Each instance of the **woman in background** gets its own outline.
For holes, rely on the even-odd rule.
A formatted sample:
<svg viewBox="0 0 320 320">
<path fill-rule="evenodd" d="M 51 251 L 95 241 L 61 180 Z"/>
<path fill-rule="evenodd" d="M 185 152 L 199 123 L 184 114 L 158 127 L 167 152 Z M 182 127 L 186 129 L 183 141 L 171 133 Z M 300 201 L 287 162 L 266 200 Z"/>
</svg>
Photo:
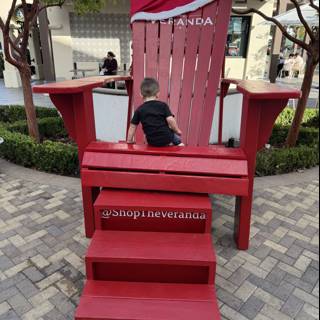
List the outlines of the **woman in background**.
<svg viewBox="0 0 320 320">
<path fill-rule="evenodd" d="M 114 58 L 116 57 L 114 53 L 110 51 L 109 51 L 106 58 L 105 59 L 102 67 L 102 71 L 101 71 L 103 75 L 116 75 L 118 70 L 118 63 L 116 59 Z"/>
</svg>

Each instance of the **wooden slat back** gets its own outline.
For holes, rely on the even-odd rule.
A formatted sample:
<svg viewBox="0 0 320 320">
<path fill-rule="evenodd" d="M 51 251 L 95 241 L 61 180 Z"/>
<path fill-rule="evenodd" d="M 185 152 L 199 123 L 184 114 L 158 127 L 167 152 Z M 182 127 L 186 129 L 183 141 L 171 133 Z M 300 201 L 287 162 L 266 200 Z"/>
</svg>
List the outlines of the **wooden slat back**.
<svg viewBox="0 0 320 320">
<path fill-rule="evenodd" d="M 216 0 L 202 8 L 183 16 L 163 21 L 149 22 L 133 22 L 133 46 L 134 106 L 136 110 L 141 105 L 140 88 L 141 81 L 145 77 L 154 77 L 159 81 L 161 90 L 160 95 L 160 100 L 168 103 L 172 111 L 176 116 L 180 127 L 183 132 L 183 140 L 187 145 L 198 146 L 205 146 L 209 144 L 217 91 L 221 73 L 231 9 L 232 0 Z M 138 144 L 145 142 L 141 133 L 137 137 Z"/>
</svg>

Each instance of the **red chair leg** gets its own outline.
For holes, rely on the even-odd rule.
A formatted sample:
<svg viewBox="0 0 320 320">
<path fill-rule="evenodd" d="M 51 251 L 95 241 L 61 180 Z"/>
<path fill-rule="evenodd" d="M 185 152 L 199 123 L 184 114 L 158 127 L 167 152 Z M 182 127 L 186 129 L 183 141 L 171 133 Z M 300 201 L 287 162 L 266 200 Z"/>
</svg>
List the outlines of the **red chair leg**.
<svg viewBox="0 0 320 320">
<path fill-rule="evenodd" d="M 100 192 L 100 188 L 98 188 L 86 187 L 82 186 L 82 192 L 84 209 L 84 213 L 85 233 L 87 238 L 92 238 L 95 230 L 94 211 L 94 203 Z"/>
<path fill-rule="evenodd" d="M 248 197 L 237 197 L 236 202 L 235 225 L 235 239 L 237 246 L 239 250 L 248 250 L 249 246 L 250 238 L 250 226 L 251 222 L 252 202 L 252 195 Z"/>
</svg>

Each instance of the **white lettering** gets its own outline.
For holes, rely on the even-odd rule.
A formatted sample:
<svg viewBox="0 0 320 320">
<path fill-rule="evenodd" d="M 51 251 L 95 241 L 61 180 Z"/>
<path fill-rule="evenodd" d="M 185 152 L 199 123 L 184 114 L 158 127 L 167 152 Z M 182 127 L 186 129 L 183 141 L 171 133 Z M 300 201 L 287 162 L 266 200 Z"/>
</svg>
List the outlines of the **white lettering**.
<svg viewBox="0 0 320 320">
<path fill-rule="evenodd" d="M 196 220 L 200 220 L 200 218 L 199 213 L 193 213 L 193 219 Z"/>
<path fill-rule="evenodd" d="M 181 18 L 179 20 L 178 18 L 177 26 L 180 26 L 178 25 L 183 26 L 185 25 L 185 24 L 184 20 Z"/>
<path fill-rule="evenodd" d="M 214 25 L 214 23 L 211 17 L 207 17 L 207 18 L 204 24 L 205 26 L 208 25 Z"/>
<path fill-rule="evenodd" d="M 109 219 L 111 217 L 112 213 L 110 210 L 106 210 L 102 211 L 102 218 L 107 219 Z"/>
<path fill-rule="evenodd" d="M 188 19 L 187 21 L 187 25 L 188 24 L 193 26 L 195 21 L 193 18 L 192 19 Z"/>
<path fill-rule="evenodd" d="M 204 24 L 204 20 L 201 18 L 196 18 L 196 25 L 200 26 Z"/>
<path fill-rule="evenodd" d="M 159 211 L 153 212 L 155 211 L 125 210 L 112 210 L 106 209 L 101 211 L 101 218 L 105 219 L 109 219 L 112 217 L 123 217 L 132 218 L 135 220 L 142 218 L 171 219 L 196 220 L 206 220 L 207 218 L 206 213 L 200 212 L 179 212 Z"/>
<path fill-rule="evenodd" d="M 207 218 L 205 213 L 201 213 L 200 218 L 200 220 L 206 220 Z"/>
<path fill-rule="evenodd" d="M 137 220 L 141 215 L 142 214 L 138 211 L 134 211 L 134 220 Z"/>
</svg>

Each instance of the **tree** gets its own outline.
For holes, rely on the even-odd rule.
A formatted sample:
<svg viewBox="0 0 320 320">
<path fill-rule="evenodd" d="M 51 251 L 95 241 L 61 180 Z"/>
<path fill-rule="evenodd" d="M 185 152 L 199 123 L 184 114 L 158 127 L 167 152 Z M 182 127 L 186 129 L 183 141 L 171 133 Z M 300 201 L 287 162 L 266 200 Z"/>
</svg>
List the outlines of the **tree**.
<svg viewBox="0 0 320 320">
<path fill-rule="evenodd" d="M 21 77 L 28 127 L 30 136 L 34 138 L 38 142 L 40 142 L 39 132 L 36 117 L 36 113 L 34 105 L 31 84 L 31 71 L 28 63 L 27 56 L 28 45 L 30 32 L 37 23 L 38 16 L 42 10 L 45 10 L 49 7 L 62 7 L 66 0 L 20 0 L 21 4 L 17 5 L 18 0 L 12 0 L 6 21 L 0 17 L 0 29 L 3 34 L 5 60 L 17 68 Z M 98 12 L 102 7 L 105 0 L 73 0 L 75 11 L 80 14 L 83 14 L 90 11 L 93 12 Z M 11 24 L 13 16 L 16 11 L 18 7 L 24 17 L 21 21 L 21 27 L 18 34 L 14 34 Z"/>
<path fill-rule="evenodd" d="M 306 2 L 319 13 L 319 7 L 315 4 L 314 0 L 303 1 L 293 0 L 289 1 L 293 3 L 302 24 L 305 28 L 308 36 L 305 41 L 301 41 L 288 33 L 286 28 L 279 21 L 272 17 L 267 16 L 259 10 L 253 8 L 246 10 L 233 10 L 233 13 L 241 15 L 253 13 L 258 14 L 266 20 L 275 24 L 281 31 L 284 36 L 299 46 L 307 52 L 307 57 L 306 70 L 301 89 L 302 91 L 302 95 L 299 101 L 293 122 L 288 135 L 286 143 L 287 147 L 294 147 L 297 142 L 301 125 L 306 108 L 309 96 L 311 91 L 313 79 L 316 68 L 319 63 L 319 26 L 315 27 L 310 26 L 303 16 L 300 6 L 301 4 Z"/>
</svg>

